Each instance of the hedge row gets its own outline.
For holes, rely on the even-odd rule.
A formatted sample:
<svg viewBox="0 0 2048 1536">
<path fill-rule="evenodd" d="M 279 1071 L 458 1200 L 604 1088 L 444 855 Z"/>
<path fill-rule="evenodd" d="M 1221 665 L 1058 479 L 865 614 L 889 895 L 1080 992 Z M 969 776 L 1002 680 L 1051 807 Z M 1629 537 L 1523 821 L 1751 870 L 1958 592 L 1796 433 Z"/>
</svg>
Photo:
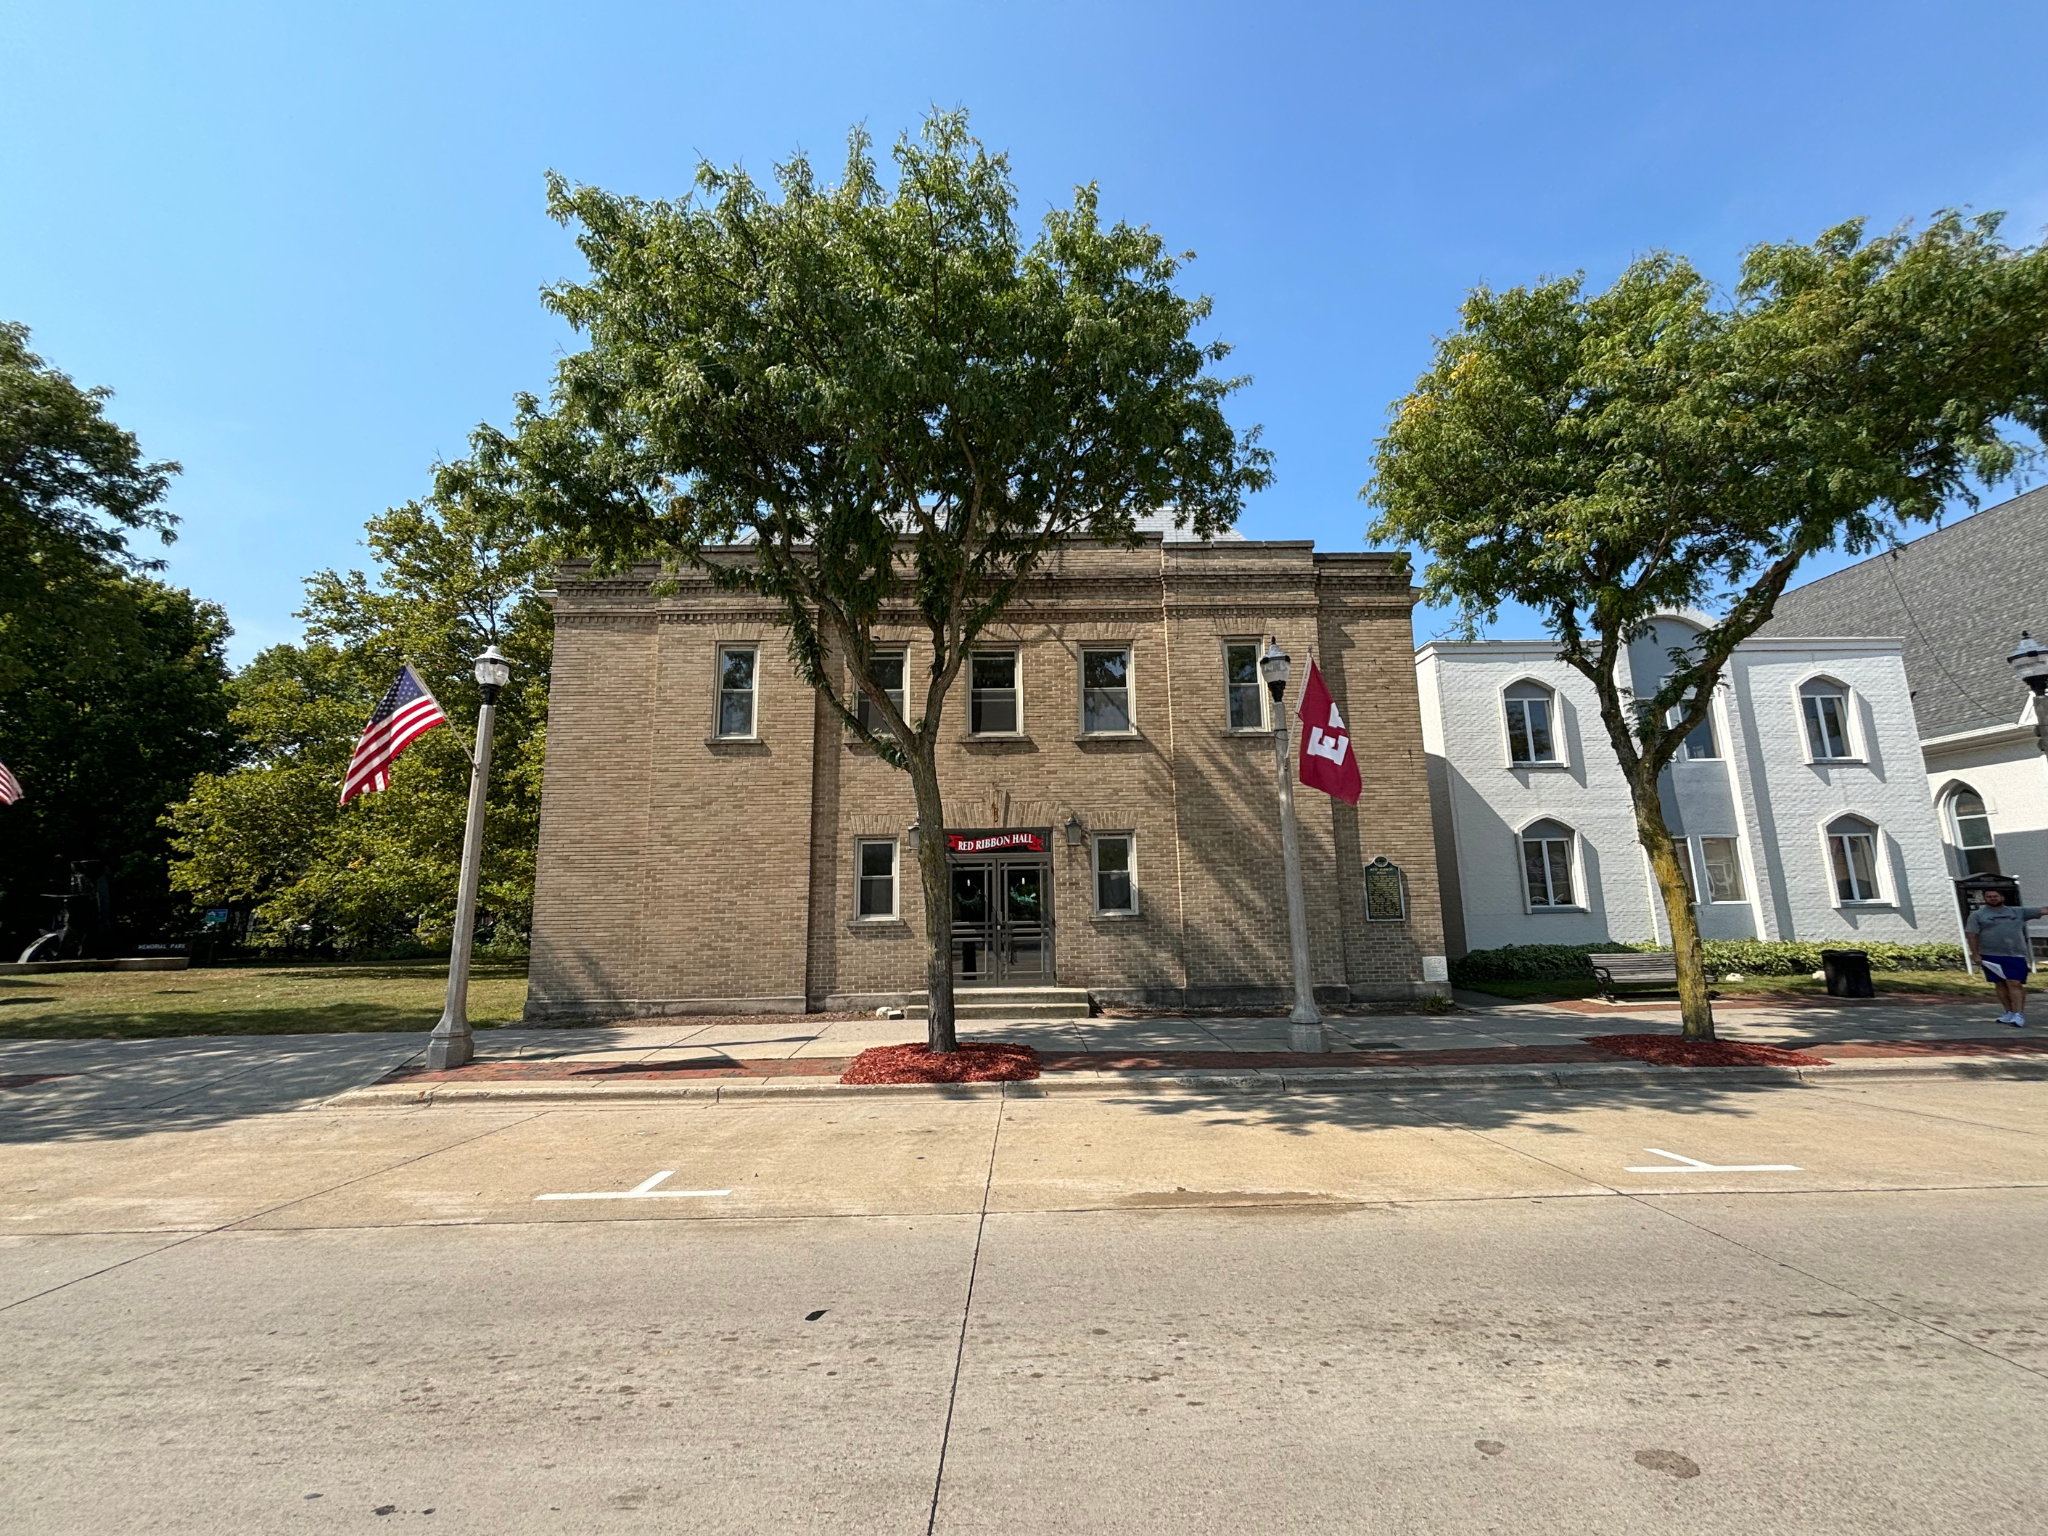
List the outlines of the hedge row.
<svg viewBox="0 0 2048 1536">
<path fill-rule="evenodd" d="M 1856 948 L 1868 953 L 1873 971 L 1962 970 L 1964 962 L 1961 945 L 1940 943 L 1912 945 L 1877 943 L 1827 945 L 1800 941 L 1719 940 L 1703 944 L 1708 968 L 1721 974 L 1768 975 L 1808 975 L 1822 968 L 1821 953 L 1824 948 Z M 1590 953 L 1654 952 L 1664 947 L 1648 942 L 1605 942 L 1590 944 L 1515 945 L 1469 953 L 1450 962 L 1451 980 L 1459 985 L 1491 980 L 1584 980 L 1591 974 L 1585 957 Z"/>
</svg>

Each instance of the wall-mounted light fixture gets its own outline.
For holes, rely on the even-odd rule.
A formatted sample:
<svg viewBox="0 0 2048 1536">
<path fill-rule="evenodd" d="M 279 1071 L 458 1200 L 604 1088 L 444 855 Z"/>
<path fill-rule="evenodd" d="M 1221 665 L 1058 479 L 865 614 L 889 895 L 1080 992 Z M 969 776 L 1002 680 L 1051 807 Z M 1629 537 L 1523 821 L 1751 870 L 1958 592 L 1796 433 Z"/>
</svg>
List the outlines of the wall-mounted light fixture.
<svg viewBox="0 0 2048 1536">
<path fill-rule="evenodd" d="M 1068 846 L 1080 846 L 1085 842 L 1086 830 L 1077 813 L 1071 812 L 1064 825 L 1065 839 Z"/>
</svg>

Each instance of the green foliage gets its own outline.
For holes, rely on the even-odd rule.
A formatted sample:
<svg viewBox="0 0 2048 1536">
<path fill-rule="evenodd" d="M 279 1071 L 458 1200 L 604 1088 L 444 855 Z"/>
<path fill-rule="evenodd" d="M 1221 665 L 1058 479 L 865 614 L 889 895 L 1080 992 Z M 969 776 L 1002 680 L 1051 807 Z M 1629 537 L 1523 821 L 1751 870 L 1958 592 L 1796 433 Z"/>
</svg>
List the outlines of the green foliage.
<svg viewBox="0 0 2048 1536">
<path fill-rule="evenodd" d="M 197 775 L 225 768 L 232 754 L 225 641 L 230 631 L 222 610 L 183 591 L 94 561 L 71 572 L 62 584 L 62 602 L 75 621 L 14 634 L 21 680 L 0 693 L 0 757 L 24 784 L 25 798 L 0 810 L 0 948 L 8 958 L 45 926 L 53 909 L 45 894 L 69 889 L 72 861 L 99 861 L 112 882 L 116 921 L 128 942 L 155 937 L 175 918 L 166 878 L 167 845 L 157 821 L 167 805 L 186 794 Z"/>
<path fill-rule="evenodd" d="M 1964 969 L 1962 947 L 1946 943 L 1907 945 L 1885 943 L 1823 944 L 1801 941 L 1709 940 L 1704 943 L 1706 966 L 1717 974 L 1806 976 L 1821 969 L 1823 949 L 1852 948 L 1866 952 L 1875 971 L 1936 971 Z M 1595 953 L 1656 952 L 1663 947 L 1649 942 L 1603 942 L 1588 944 L 1515 945 L 1470 952 L 1449 962 L 1453 984 L 1465 986 L 1487 981 L 1585 980 L 1591 973 L 1585 956 Z"/>
<path fill-rule="evenodd" d="M 592 341 L 560 365 L 551 411 L 522 398 L 515 438 L 480 430 L 477 463 L 529 497 L 539 517 L 604 565 L 659 557 L 780 602 L 797 671 L 846 712 L 848 728 L 899 765 L 915 731 L 935 740 L 943 699 L 967 648 L 1048 550 L 1077 535 L 1130 544 L 1138 515 L 1165 506 L 1201 535 L 1230 526 L 1246 493 L 1269 481 L 1269 454 L 1231 429 L 1221 406 L 1243 381 L 1206 373 L 1229 349 L 1191 339 L 1211 305 L 1173 290 L 1181 264 L 1148 229 L 1100 224 L 1094 187 L 1082 187 L 1027 246 L 1015 225 L 1016 192 L 1004 156 L 988 154 L 956 113 L 935 115 L 895 146 L 896 186 L 883 186 L 865 132 L 853 132 L 840 184 L 822 185 L 801 153 L 777 169 L 778 201 L 742 170 L 699 166 L 696 196 L 650 203 L 550 178 L 550 212 L 578 234 L 592 277 L 551 289 L 547 303 Z M 913 728 L 865 673 L 883 604 L 908 599 L 936 647 L 921 722 Z M 827 648 L 840 650 L 891 730 L 871 735 L 843 697 Z"/>
<path fill-rule="evenodd" d="M 552 620 L 535 582 L 552 568 L 539 538 L 503 505 L 478 497 L 436 498 L 393 509 L 370 522 L 367 541 L 379 564 L 378 574 L 321 572 L 307 582 L 306 640 L 262 652 L 235 680 L 233 722 L 241 737 L 243 761 L 230 771 L 203 776 L 167 819 L 179 857 L 172 882 L 199 906 L 243 906 L 255 914 L 255 942 L 278 949 L 325 943 L 348 953 L 403 954 L 446 945 L 452 919 L 468 790 L 470 733 L 481 701 L 471 664 L 482 647 L 495 643 L 514 664 L 514 679 L 499 699 L 479 907 L 498 953 L 518 953 L 530 921 Z M 389 789 L 337 806 L 342 773 L 371 709 L 409 659 L 454 722 L 418 738 L 398 760 Z"/>
<path fill-rule="evenodd" d="M 161 504 L 177 463 L 144 461 L 137 440 L 104 416 L 105 388 L 83 389 L 28 349 L 28 329 L 18 323 L 0 323 L 0 694 L 31 680 L 56 632 L 90 623 L 89 614 L 103 598 L 101 581 L 112 566 L 140 567 L 128 552 L 127 533 L 151 528 L 168 542 L 175 519 Z"/>
<path fill-rule="evenodd" d="M 2004 434 L 2013 422 L 2038 436 L 2048 419 L 2048 248 L 2012 249 L 1997 239 L 1998 219 L 1941 215 L 1924 230 L 1866 239 L 1860 222 L 1835 227 L 1810 245 L 1759 246 L 1745 255 L 1740 282 L 1727 302 L 1683 259 L 1660 253 L 1635 262 L 1606 292 L 1587 295 L 1582 276 L 1468 296 L 1459 327 L 1438 343 L 1434 364 L 1396 409 L 1365 496 L 1380 509 L 1374 536 L 1424 548 L 1428 597 L 1456 604 L 1473 626 L 1514 600 L 1539 612 L 1563 659 L 1593 683 L 1608 740 L 1629 783 L 1639 831 L 1677 940 L 1687 1033 L 1710 1033 L 1695 924 L 1656 783 L 1683 740 L 1706 716 L 1732 650 L 1768 620 L 1790 577 L 1809 556 L 1830 548 L 1866 552 L 2010 472 L 2034 449 Z M 1629 649 L 1658 615 L 1682 608 L 1719 614 L 1649 677 L 1629 669 Z"/>
</svg>

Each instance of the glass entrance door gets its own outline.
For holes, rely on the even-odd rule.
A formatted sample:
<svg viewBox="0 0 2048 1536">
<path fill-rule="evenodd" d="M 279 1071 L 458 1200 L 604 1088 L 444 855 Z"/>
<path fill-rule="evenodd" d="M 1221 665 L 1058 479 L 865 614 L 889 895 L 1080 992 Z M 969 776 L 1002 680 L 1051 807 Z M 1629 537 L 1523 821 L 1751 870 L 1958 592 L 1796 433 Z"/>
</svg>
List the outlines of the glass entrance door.
<svg viewBox="0 0 2048 1536">
<path fill-rule="evenodd" d="M 1052 933 L 1049 909 L 1049 869 L 1041 859 L 998 859 L 952 865 L 954 976 L 961 985 L 1049 985 L 1053 979 Z"/>
</svg>

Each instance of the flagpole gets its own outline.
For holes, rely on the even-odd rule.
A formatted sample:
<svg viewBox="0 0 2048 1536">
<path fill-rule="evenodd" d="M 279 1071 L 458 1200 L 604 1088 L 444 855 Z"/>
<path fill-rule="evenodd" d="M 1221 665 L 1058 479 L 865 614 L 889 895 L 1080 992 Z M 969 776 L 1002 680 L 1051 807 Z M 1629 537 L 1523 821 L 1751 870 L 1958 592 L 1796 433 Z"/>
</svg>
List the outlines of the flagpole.
<svg viewBox="0 0 2048 1536">
<path fill-rule="evenodd" d="M 445 1070 L 465 1065 L 474 1058 L 474 1039 L 466 1008 L 489 773 L 494 734 L 495 702 L 510 675 L 509 665 L 493 645 L 477 660 L 475 672 L 482 691 L 466 823 L 444 1011 L 428 1041 L 428 1070 Z"/>
<path fill-rule="evenodd" d="M 1260 663 L 1275 709 L 1274 735 L 1294 1001 L 1290 1019 L 1290 1045 L 1297 1052 L 1325 1052 L 1329 1046 L 1314 997 L 1290 757 L 1290 734 L 1284 700 L 1290 658 L 1272 641 Z"/>
</svg>

